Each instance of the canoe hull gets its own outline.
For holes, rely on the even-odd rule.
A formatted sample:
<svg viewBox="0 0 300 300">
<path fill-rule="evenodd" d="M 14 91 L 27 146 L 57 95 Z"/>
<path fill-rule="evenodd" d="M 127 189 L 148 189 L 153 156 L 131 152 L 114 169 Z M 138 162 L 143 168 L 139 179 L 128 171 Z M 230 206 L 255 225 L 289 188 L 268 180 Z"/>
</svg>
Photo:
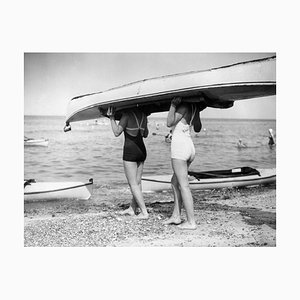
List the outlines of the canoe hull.
<svg viewBox="0 0 300 300">
<path fill-rule="evenodd" d="M 49 142 L 49 140 L 45 139 L 34 139 L 30 140 L 24 141 L 24 146 L 38 146 L 47 147 Z"/>
<path fill-rule="evenodd" d="M 227 108 L 232 107 L 234 101 L 276 95 L 276 57 L 269 58 L 236 64 L 208 70 L 191 72 L 147 79 L 118 87 L 106 91 L 79 96 L 72 99 L 68 104 L 66 122 L 68 123 L 72 122 L 98 118 L 105 115 L 108 107 L 113 105 L 116 109 L 116 119 L 120 118 L 122 110 L 138 106 L 143 108 L 146 113 L 168 111 L 170 102 L 176 95 L 182 97 L 184 101 L 191 102 L 205 102 L 208 107 L 223 108 Z"/>
<path fill-rule="evenodd" d="M 91 179 L 88 183 L 76 182 L 33 182 L 29 184 L 31 185 L 26 185 L 24 189 L 24 202 L 43 201 L 54 200 L 73 199 L 77 199 L 88 200 L 91 196 L 93 183 Z"/>
<path fill-rule="evenodd" d="M 191 180 L 189 182 L 190 189 L 195 190 L 204 190 L 226 188 L 242 187 L 260 185 L 264 185 L 271 184 L 276 182 L 276 169 L 257 169 L 260 173 L 260 175 L 252 175 L 236 177 L 226 178 L 220 178 L 202 179 L 198 180 L 190 176 Z M 142 179 L 142 188 L 143 192 L 157 192 L 167 190 L 171 190 L 171 179 L 172 175 L 161 175 L 157 176 L 144 176 Z"/>
</svg>

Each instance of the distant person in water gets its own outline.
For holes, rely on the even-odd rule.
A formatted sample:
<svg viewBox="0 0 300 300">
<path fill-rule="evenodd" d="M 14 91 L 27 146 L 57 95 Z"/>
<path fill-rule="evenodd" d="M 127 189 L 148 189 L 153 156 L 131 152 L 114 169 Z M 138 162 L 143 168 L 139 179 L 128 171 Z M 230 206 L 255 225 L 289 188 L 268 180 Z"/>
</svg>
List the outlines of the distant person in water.
<svg viewBox="0 0 300 300">
<path fill-rule="evenodd" d="M 172 137 L 172 130 L 170 130 L 170 131 L 165 137 L 165 142 L 170 143 L 171 143 Z"/>
<path fill-rule="evenodd" d="M 193 104 L 189 103 L 183 103 L 180 97 L 175 97 L 172 101 L 168 114 L 167 121 L 167 127 L 173 127 L 173 132 L 171 146 L 171 160 L 173 171 L 174 172 L 171 181 L 172 187 L 174 194 L 174 205 L 173 212 L 170 218 L 163 223 L 167 225 L 172 224 L 178 225 L 178 228 L 183 229 L 196 229 L 196 224 L 194 214 L 194 207 L 193 200 L 189 185 L 188 174 L 188 169 L 195 157 L 195 148 L 191 136 L 191 127 L 194 127 L 195 132 L 200 132 L 202 125 L 200 119 L 200 111 L 206 108 L 206 105 Z M 182 205 L 183 203 L 187 216 L 187 220 L 182 223 L 181 216 L 181 211 Z"/>
<path fill-rule="evenodd" d="M 123 162 L 125 174 L 133 197 L 129 208 L 120 213 L 120 214 L 135 216 L 137 213 L 137 209 L 140 208 L 141 213 L 137 215 L 137 218 L 144 219 L 148 219 L 148 213 L 144 201 L 141 185 L 141 181 L 144 163 L 147 155 L 143 139 L 148 136 L 147 117 L 145 113 L 136 108 L 123 113 L 118 125 L 114 117 L 114 109 L 110 106 L 106 114 L 110 119 L 113 133 L 117 138 L 123 131 L 125 139 L 123 150 Z"/>
<path fill-rule="evenodd" d="M 275 145 L 275 141 L 274 141 L 273 137 L 269 137 L 269 142 L 268 143 L 270 146 Z"/>
<path fill-rule="evenodd" d="M 269 129 L 269 138 L 268 145 L 271 146 L 275 145 L 275 141 L 273 131 L 272 129 Z"/>
<path fill-rule="evenodd" d="M 247 146 L 245 143 L 244 144 L 240 138 L 237 144 L 237 147 L 240 148 L 246 148 Z"/>
</svg>

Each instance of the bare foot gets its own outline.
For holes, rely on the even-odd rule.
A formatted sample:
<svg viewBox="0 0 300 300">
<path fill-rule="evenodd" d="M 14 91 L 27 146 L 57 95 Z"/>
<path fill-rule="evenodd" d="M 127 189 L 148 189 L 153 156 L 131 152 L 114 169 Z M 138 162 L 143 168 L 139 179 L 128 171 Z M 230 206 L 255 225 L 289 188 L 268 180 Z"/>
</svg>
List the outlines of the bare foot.
<svg viewBox="0 0 300 300">
<path fill-rule="evenodd" d="M 163 222 L 164 225 L 169 225 L 173 224 L 178 225 L 182 223 L 182 221 L 180 217 L 175 217 L 171 216 L 170 218 L 164 221 Z"/>
<path fill-rule="evenodd" d="M 140 213 L 140 214 L 135 217 L 135 218 L 143 220 L 141 219 L 148 219 L 149 218 L 149 214 L 147 213 Z"/>
<path fill-rule="evenodd" d="M 131 206 L 129 208 L 123 211 L 119 212 L 119 215 L 127 215 L 134 216 L 135 214 L 135 213 Z"/>
<path fill-rule="evenodd" d="M 186 230 L 195 230 L 197 227 L 198 226 L 194 223 L 190 223 L 186 221 L 186 222 L 183 223 L 177 226 L 179 229 Z"/>
</svg>

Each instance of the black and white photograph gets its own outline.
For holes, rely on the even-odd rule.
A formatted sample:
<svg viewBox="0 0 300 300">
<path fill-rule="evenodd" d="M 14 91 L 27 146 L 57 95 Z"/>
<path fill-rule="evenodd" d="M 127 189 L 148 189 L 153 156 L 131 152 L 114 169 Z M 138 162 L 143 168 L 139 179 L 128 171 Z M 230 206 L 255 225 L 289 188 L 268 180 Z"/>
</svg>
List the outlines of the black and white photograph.
<svg viewBox="0 0 300 300">
<path fill-rule="evenodd" d="M 298 122 L 299 20 L 297 2 L 251 1 L 127 1 L 59 1 L 13 0 L 1 3 L 1 96 L 2 110 L 1 119 L 1 188 L 1 299 L 132 299 L 205 299 L 209 300 L 298 299 L 299 240 L 298 236 L 299 186 Z"/>
<path fill-rule="evenodd" d="M 132 247 L 202 247 L 276 247 L 276 53 L 267 53 L 24 53 L 24 236 L 24 247 Z"/>
</svg>

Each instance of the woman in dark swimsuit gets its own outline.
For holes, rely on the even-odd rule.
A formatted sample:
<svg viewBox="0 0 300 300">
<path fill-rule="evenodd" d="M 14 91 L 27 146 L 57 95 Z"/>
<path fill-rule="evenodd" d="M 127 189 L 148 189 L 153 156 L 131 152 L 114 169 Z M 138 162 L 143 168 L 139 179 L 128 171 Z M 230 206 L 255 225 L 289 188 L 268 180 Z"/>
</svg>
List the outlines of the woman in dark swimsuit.
<svg viewBox="0 0 300 300">
<path fill-rule="evenodd" d="M 148 213 L 144 202 L 141 185 L 141 181 L 144 163 L 147 155 L 143 139 L 148 136 L 147 117 L 140 109 L 136 109 L 123 113 L 119 123 L 117 124 L 114 117 L 114 111 L 111 106 L 108 110 L 107 114 L 111 121 L 112 130 L 116 137 L 124 131 L 125 140 L 123 150 L 123 162 L 125 174 L 133 196 L 133 198 L 129 208 L 122 212 L 121 214 L 135 215 L 138 207 L 140 208 L 141 212 L 137 217 L 143 219 L 148 219 Z"/>
</svg>

